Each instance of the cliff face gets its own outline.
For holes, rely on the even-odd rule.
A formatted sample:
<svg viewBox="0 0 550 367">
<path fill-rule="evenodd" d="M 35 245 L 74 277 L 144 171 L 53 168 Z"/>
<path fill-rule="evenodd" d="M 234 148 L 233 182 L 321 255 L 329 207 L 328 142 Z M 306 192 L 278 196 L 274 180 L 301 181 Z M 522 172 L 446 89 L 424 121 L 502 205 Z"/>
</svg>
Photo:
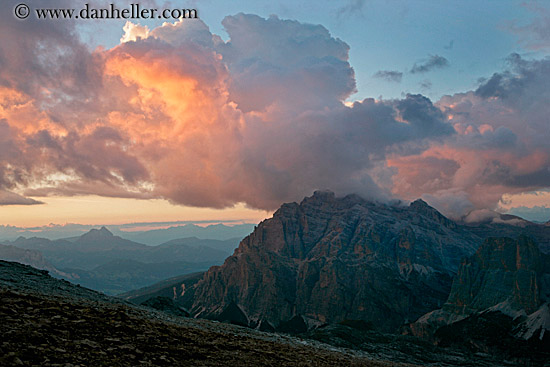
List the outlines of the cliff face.
<svg viewBox="0 0 550 367">
<path fill-rule="evenodd" d="M 445 307 L 457 313 L 468 314 L 483 310 L 505 301 L 515 310 L 525 310 L 528 314 L 534 312 L 540 304 L 539 290 L 540 278 L 543 272 L 543 262 L 542 255 L 534 242 L 526 237 L 520 237 L 516 240 L 509 238 L 493 238 L 487 239 L 475 254 L 461 264 L 456 279 L 453 283 L 451 293 Z"/>
<path fill-rule="evenodd" d="M 439 328 L 465 319 L 472 315 L 484 312 L 498 312 L 513 318 L 532 314 L 540 310 L 541 304 L 548 301 L 550 270 L 548 266 L 548 256 L 541 253 L 536 244 L 528 237 L 521 236 L 517 239 L 505 238 L 490 238 L 486 240 L 473 256 L 464 260 L 461 264 L 452 285 L 451 291 L 448 299 L 441 309 L 428 313 L 411 325 L 412 333 L 418 336 L 430 336 Z"/>
<path fill-rule="evenodd" d="M 301 316 L 309 323 L 330 323 L 350 319 L 366 320 L 385 330 L 394 330 L 403 323 L 441 306 L 449 293 L 452 275 L 457 271 L 461 258 L 474 254 L 479 238 L 446 218 L 422 201 L 416 201 L 409 206 L 376 204 L 353 195 L 338 199 L 331 192 L 317 192 L 300 203 L 285 204 L 269 219 L 259 224 L 252 234 L 243 240 L 233 256 L 229 257 L 222 266 L 211 268 L 195 286 L 191 312 L 196 316 L 215 317 L 231 304 L 236 304 L 246 315 L 252 324 L 267 322 L 275 327 L 297 316 Z"/>
</svg>

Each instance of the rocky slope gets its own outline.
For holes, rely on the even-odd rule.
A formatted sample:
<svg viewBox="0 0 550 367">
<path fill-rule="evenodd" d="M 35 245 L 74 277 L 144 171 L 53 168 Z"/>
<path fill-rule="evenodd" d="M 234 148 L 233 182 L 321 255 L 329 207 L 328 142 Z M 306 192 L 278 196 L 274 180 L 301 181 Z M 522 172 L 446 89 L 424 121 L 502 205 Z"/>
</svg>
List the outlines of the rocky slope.
<svg viewBox="0 0 550 367">
<path fill-rule="evenodd" d="M 217 318 L 229 307 L 235 305 L 244 313 L 250 325 L 268 324 L 276 328 L 291 320 L 299 318 L 309 326 L 338 322 L 348 318 L 369 321 L 382 330 L 396 330 L 400 325 L 442 305 L 448 296 L 452 278 L 463 257 L 473 254 L 479 244 L 479 237 L 446 218 L 420 199 L 409 206 L 372 203 L 354 195 L 338 198 L 329 192 L 318 192 L 299 203 L 284 204 L 271 218 L 260 223 L 253 233 L 243 240 L 234 254 L 220 267 L 212 267 L 194 287 L 192 300 L 185 304 L 195 316 Z"/>
<path fill-rule="evenodd" d="M 151 298 L 162 297 L 167 297 L 181 305 L 187 304 L 193 297 L 194 286 L 203 276 L 204 272 L 197 272 L 183 275 L 167 279 L 149 286 L 137 289 L 117 295 L 117 296 L 130 302 L 139 304 Z"/>
<path fill-rule="evenodd" d="M 366 357 L 366 353 L 355 353 L 313 342 L 307 342 L 291 337 L 264 333 L 231 325 L 171 316 L 165 313 L 137 306 L 52 278 L 42 271 L 16 263 L 0 261 L 0 340 L 0 365 L 7 366 L 83 366 L 231 366 L 399 366 L 400 364 L 373 361 Z"/>
<path fill-rule="evenodd" d="M 541 253 L 536 244 L 528 237 L 521 236 L 516 239 L 508 238 L 488 238 L 474 255 L 463 261 L 454 280 L 449 298 L 442 308 L 426 314 L 410 325 L 410 332 L 418 337 L 431 338 L 443 345 L 453 345 L 457 343 L 496 348 L 506 352 L 523 348 L 531 352 L 539 350 L 550 350 L 550 315 L 548 305 L 550 298 L 550 266 L 549 256 Z"/>
</svg>

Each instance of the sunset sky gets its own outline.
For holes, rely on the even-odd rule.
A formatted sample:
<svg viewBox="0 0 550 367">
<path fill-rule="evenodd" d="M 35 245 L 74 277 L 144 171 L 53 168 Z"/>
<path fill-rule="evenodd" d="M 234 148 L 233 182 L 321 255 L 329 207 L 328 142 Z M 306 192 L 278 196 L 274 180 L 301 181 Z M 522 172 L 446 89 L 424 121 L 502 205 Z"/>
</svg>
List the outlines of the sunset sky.
<svg viewBox="0 0 550 367">
<path fill-rule="evenodd" d="M 188 220 L 241 220 L 254 223 L 267 217 L 284 202 L 299 201 L 317 189 L 331 189 L 339 195 L 354 193 L 376 200 L 422 198 L 451 218 L 480 218 L 493 210 L 515 213 L 532 220 L 547 221 L 550 217 L 550 3 L 517 1 L 328 1 L 141 1 L 141 6 L 152 8 L 196 8 L 200 19 L 162 20 L 39 20 L 32 11 L 38 7 L 79 9 L 86 2 L 97 8 L 109 6 L 110 1 L 25 1 L 32 13 L 26 20 L 16 19 L 13 8 L 23 1 L 1 1 L 0 38 L 0 225 L 37 226 L 52 223 L 112 224 Z M 122 9 L 137 1 L 114 1 Z"/>
</svg>

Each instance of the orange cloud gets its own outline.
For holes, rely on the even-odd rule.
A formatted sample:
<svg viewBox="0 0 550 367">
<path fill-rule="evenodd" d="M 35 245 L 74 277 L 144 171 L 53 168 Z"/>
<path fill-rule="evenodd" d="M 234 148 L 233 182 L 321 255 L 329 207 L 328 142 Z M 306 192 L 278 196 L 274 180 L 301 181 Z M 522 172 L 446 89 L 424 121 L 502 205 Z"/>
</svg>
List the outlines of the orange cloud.
<svg viewBox="0 0 550 367">
<path fill-rule="evenodd" d="M 410 95 L 398 100 L 363 100 L 351 104 L 343 102 L 355 91 L 355 76 L 348 59 L 349 46 L 322 27 L 292 21 L 241 14 L 223 20 L 229 39 L 224 41 L 199 20 L 170 22 L 152 29 L 127 22 L 120 46 L 90 52 L 75 35 L 74 24 L 60 21 L 50 28 L 29 19 L 26 28 L 15 22 L 0 24 L 0 31 L 17 30 L 24 34 L 22 46 L 0 38 L 0 53 L 6 56 L 0 76 L 0 190 L 11 194 L 75 196 L 93 194 L 109 197 L 162 198 L 177 204 L 221 208 L 243 203 L 254 208 L 273 209 L 285 201 L 297 200 L 317 189 L 329 188 L 340 194 L 357 193 L 377 200 L 394 196 L 406 199 L 424 197 L 455 217 L 478 208 L 495 208 L 503 196 L 550 186 L 547 116 L 550 61 L 518 61 L 515 71 L 495 75 L 474 91 L 444 97 L 435 104 L 423 95 Z M 41 47 L 49 52 L 35 52 Z"/>
</svg>

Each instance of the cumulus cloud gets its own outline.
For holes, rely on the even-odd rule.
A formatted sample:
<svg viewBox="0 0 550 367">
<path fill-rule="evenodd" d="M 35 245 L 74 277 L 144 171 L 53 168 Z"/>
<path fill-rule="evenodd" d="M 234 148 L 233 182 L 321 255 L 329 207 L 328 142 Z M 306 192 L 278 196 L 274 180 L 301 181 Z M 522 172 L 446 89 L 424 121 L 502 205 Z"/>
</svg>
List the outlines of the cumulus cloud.
<svg viewBox="0 0 550 367">
<path fill-rule="evenodd" d="M 400 83 L 402 79 L 403 73 L 401 72 L 396 71 L 380 70 L 373 75 L 373 77 L 386 80 L 386 81 Z"/>
<path fill-rule="evenodd" d="M 95 79 L 94 83 L 66 76 L 69 85 L 51 85 L 39 79 L 28 85 L 6 83 L 1 97 L 8 107 L 0 115 L 6 139 L 2 154 L 2 187 L 22 190 L 28 195 L 76 195 L 88 193 L 116 197 L 163 197 L 180 204 L 221 208 L 243 202 L 254 208 L 275 209 L 282 201 L 297 200 L 318 188 L 329 188 L 341 193 L 356 192 L 368 197 L 389 197 L 391 191 L 378 185 L 390 176 L 384 160 L 388 153 L 413 154 L 427 148 L 429 139 L 437 140 L 454 132 L 442 112 L 425 97 L 414 95 L 395 101 L 363 100 L 348 107 L 343 103 L 355 90 L 354 72 L 348 61 L 349 45 L 331 35 L 325 27 L 271 17 L 266 19 L 253 15 L 237 14 L 222 21 L 230 39 L 226 43 L 199 20 L 166 23 L 153 29 L 127 23 L 121 44 L 113 49 L 89 51 L 72 36 L 64 41 L 80 51 Z M 76 62 L 74 53 L 55 54 L 62 64 Z M 40 55 L 27 53 L 25 57 L 36 62 Z M 55 69 L 53 74 L 64 78 L 64 71 Z M 48 42 L 54 45 L 58 35 L 52 35 Z M 16 60 L 9 60 L 8 68 L 17 66 Z M 70 23 L 63 36 L 72 32 Z"/>
<path fill-rule="evenodd" d="M 449 66 L 449 62 L 445 57 L 438 55 L 430 55 L 428 59 L 424 62 L 419 64 L 415 63 L 410 71 L 411 74 L 426 73 L 437 69 L 441 69 Z"/>
<path fill-rule="evenodd" d="M 547 142 L 550 137 L 547 117 L 550 112 L 547 102 L 550 95 L 550 59 L 526 60 L 517 55 L 511 55 L 509 69 L 495 74 L 485 81 L 474 91 L 443 97 L 436 105 L 446 113 L 456 132 L 442 143 L 434 144 L 420 154 L 406 157 L 390 157 L 390 166 L 396 167 L 399 172 L 395 178 L 394 194 L 402 196 L 414 197 L 428 193 L 436 198 L 430 198 L 432 202 L 442 207 L 445 201 L 449 207 L 458 208 L 457 198 L 460 203 L 468 202 L 472 209 L 496 208 L 503 195 L 543 189 L 550 186 L 550 150 Z"/>
<path fill-rule="evenodd" d="M 422 197 L 449 215 L 457 218 L 472 210 L 496 208 L 503 195 L 549 187 L 548 111 L 550 60 L 529 60 L 512 54 L 508 69 L 483 81 L 477 90 L 445 97 L 436 103 L 417 93 L 393 100 L 366 100 L 344 103 L 356 90 L 354 71 L 348 60 L 349 46 L 322 26 L 239 13 L 222 21 L 229 37 L 225 42 L 199 20 L 182 20 L 150 29 L 127 22 L 120 44 L 112 49 L 89 50 L 78 38 L 71 22 L 15 23 L 12 19 L 0 23 L 0 30 L 11 32 L 18 29 L 25 34 L 20 44 L 5 36 L 0 41 L 0 192 L 21 193 L 26 196 L 93 194 L 112 197 L 165 198 L 177 204 L 221 208 L 243 203 L 255 208 L 276 209 L 282 202 L 298 200 L 318 189 L 331 189 L 340 194 L 357 193 L 370 198 L 396 197 L 407 199 Z M 420 73 L 448 65 L 447 60 L 436 55 L 413 69 Z"/>
</svg>

